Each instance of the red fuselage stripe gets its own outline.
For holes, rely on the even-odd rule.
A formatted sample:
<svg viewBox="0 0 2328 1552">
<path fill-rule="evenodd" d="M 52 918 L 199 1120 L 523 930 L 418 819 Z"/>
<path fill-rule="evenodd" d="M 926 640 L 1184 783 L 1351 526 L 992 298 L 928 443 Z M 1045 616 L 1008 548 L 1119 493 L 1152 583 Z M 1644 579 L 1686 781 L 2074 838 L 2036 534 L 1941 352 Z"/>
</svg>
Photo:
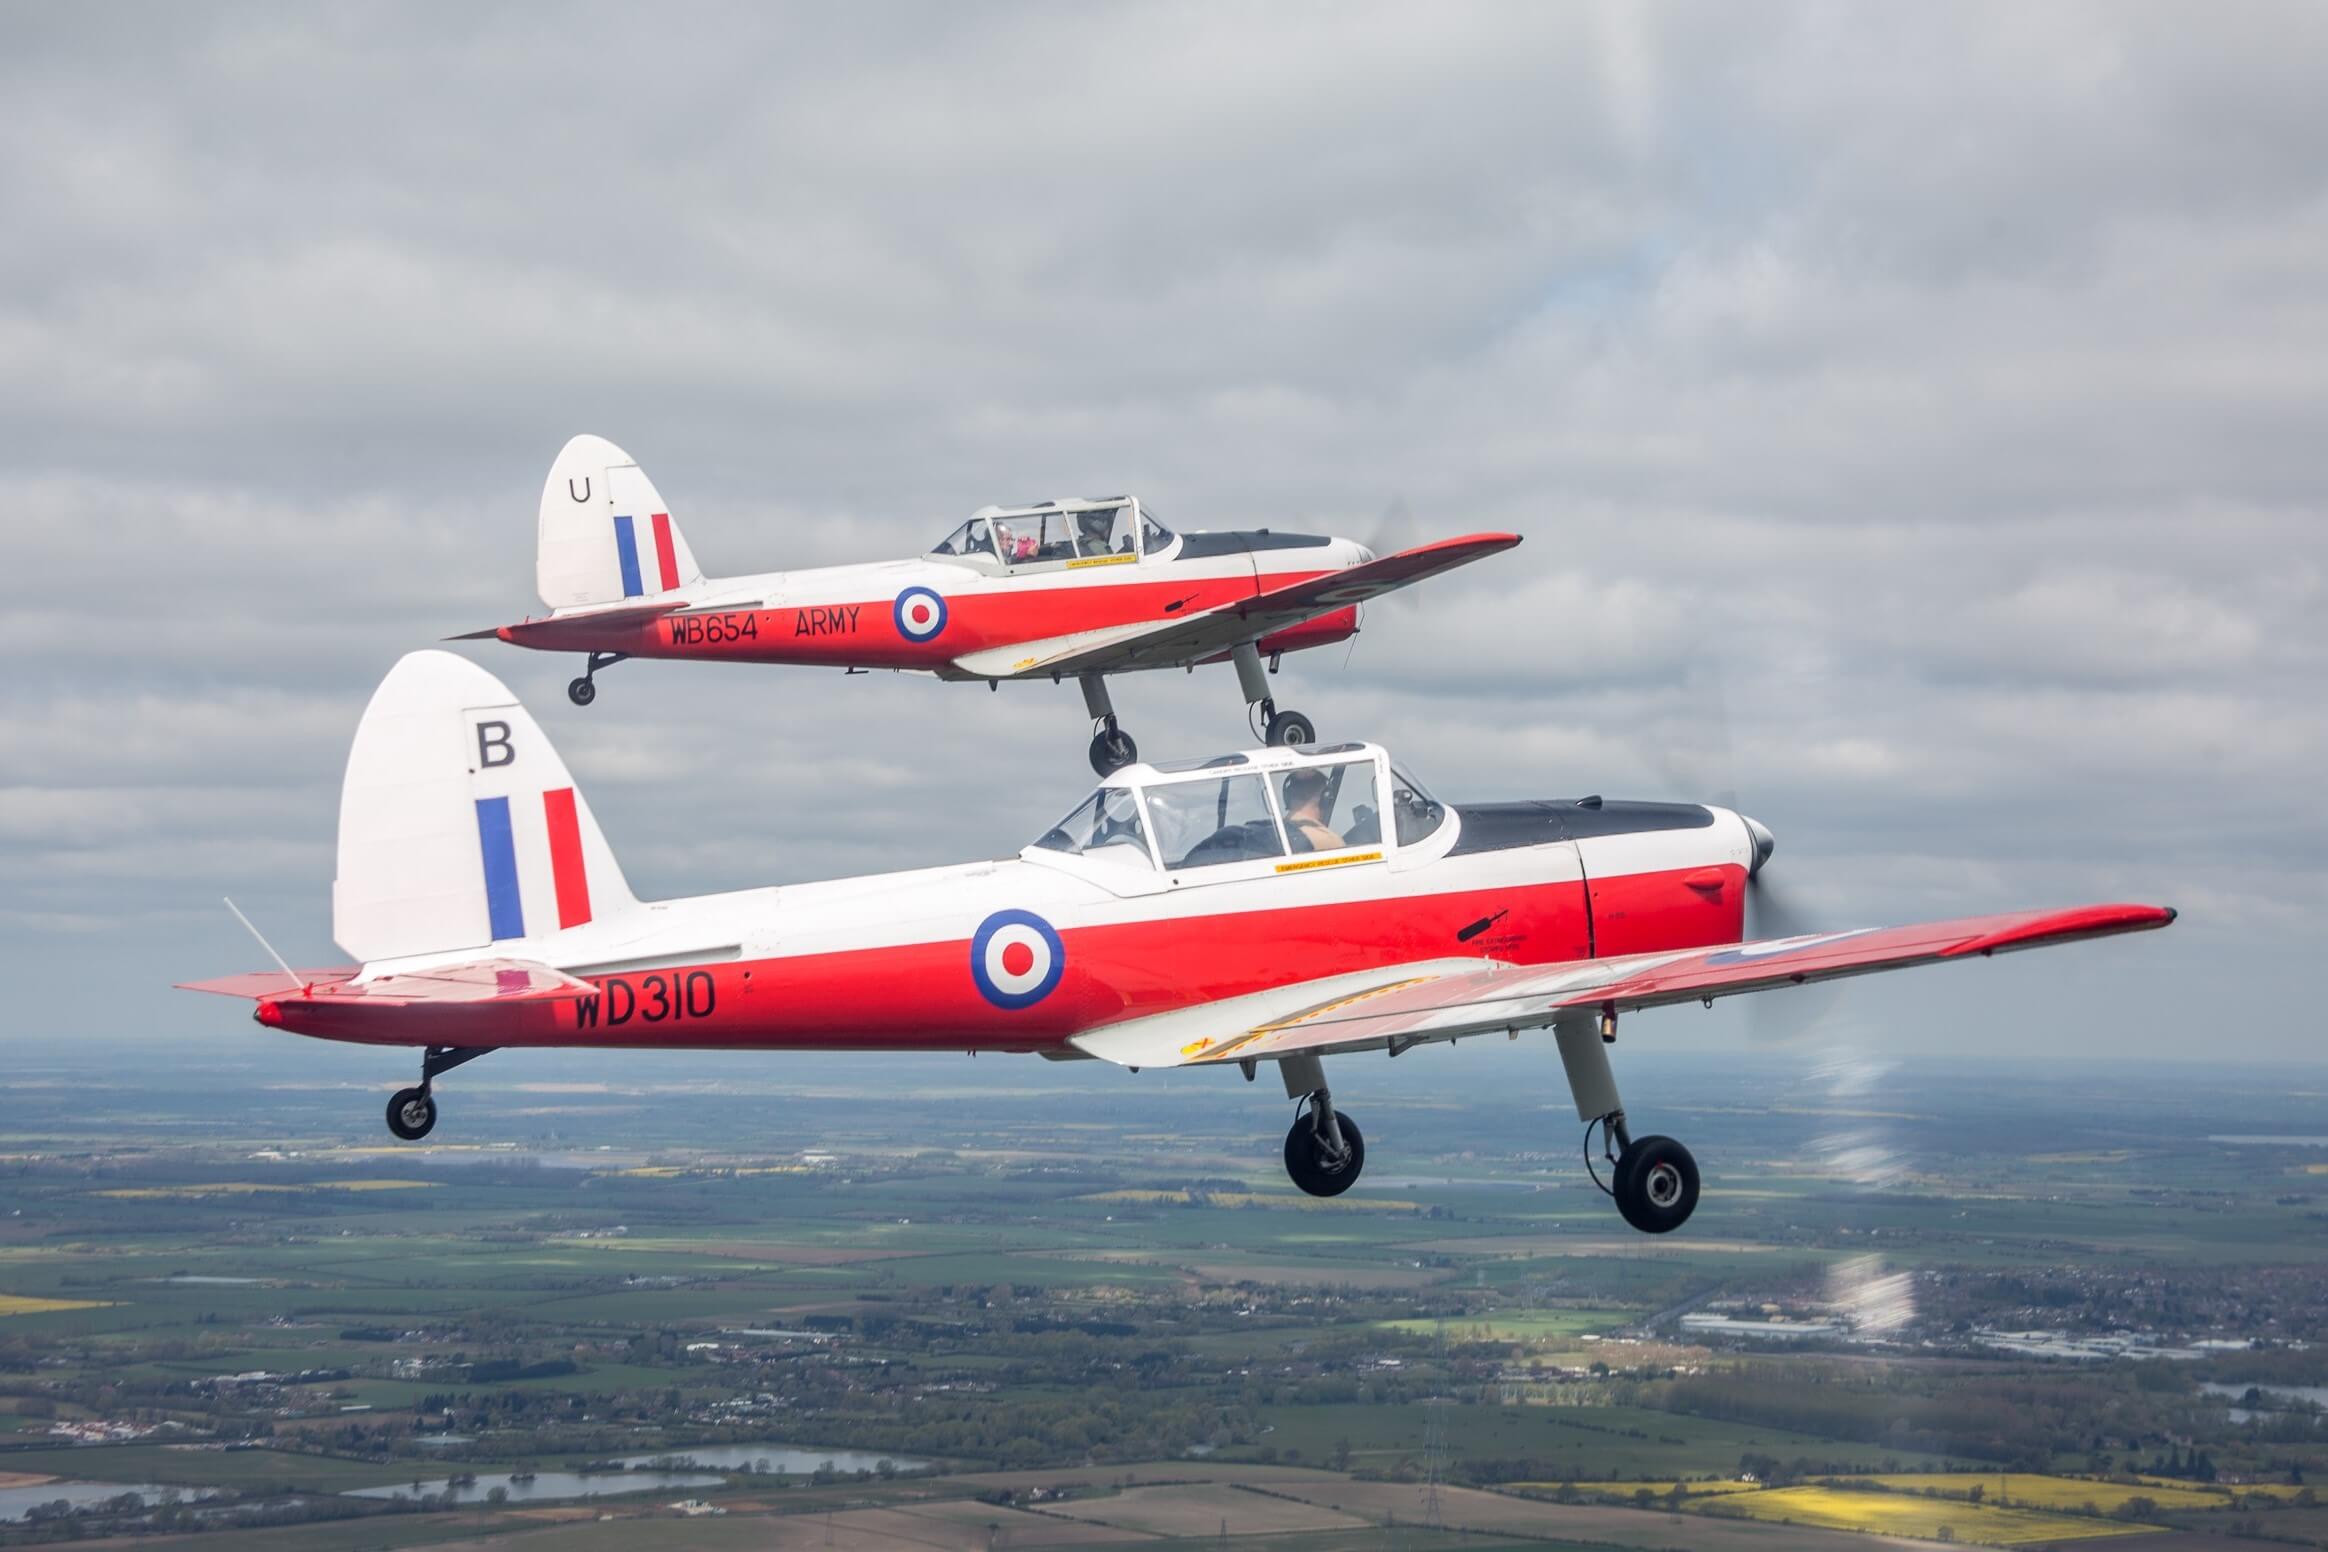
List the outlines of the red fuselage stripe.
<svg viewBox="0 0 2328 1552">
<path fill-rule="evenodd" d="M 1724 864 L 1721 888 L 1705 890 L 1701 866 L 1595 882 L 1590 903 L 1581 880 L 1459 889 L 1428 895 L 1062 928 L 1065 970 L 1055 990 L 1031 1006 L 1010 1012 L 990 1004 L 976 988 L 966 938 L 590 976 L 596 996 L 513 1009 L 446 1008 L 422 1031 L 418 1019 L 382 1017 L 383 1010 L 315 1005 L 287 1012 L 286 1024 L 302 1033 L 358 1042 L 852 1050 L 1059 1049 L 1074 1035 L 1105 1024 L 1335 974 L 1474 953 L 1516 966 L 1588 959 L 1588 913 L 1607 911 L 1624 924 L 1619 952 L 1700 947 L 1736 941 L 1742 924 L 1745 869 Z"/>
<path fill-rule="evenodd" d="M 657 619 L 593 626 L 587 616 L 503 627 L 503 640 L 552 651 L 607 651 L 654 658 L 926 670 L 944 667 L 969 653 L 1138 623 L 1166 623 L 1184 612 L 1201 612 L 1321 575 L 1308 571 L 1238 577 L 1175 578 L 1166 565 L 1136 581 L 1020 589 L 1005 587 L 948 595 L 944 628 L 926 642 L 909 639 L 896 626 L 892 598 L 729 610 L 696 608 Z M 1260 651 L 1298 650 L 1345 640 L 1357 629 L 1357 609 L 1351 606 L 1285 629 L 1261 640 Z M 656 526 L 659 565 L 663 564 L 660 543 L 665 524 Z M 666 591 L 679 584 L 666 570 Z"/>
</svg>

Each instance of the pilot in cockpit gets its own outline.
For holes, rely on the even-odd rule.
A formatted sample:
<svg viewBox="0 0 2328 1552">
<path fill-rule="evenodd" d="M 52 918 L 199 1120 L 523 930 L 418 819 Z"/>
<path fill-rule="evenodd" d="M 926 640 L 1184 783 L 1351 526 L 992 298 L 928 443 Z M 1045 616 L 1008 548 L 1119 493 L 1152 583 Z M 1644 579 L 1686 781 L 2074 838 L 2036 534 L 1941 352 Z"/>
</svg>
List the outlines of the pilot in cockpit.
<svg viewBox="0 0 2328 1552">
<path fill-rule="evenodd" d="M 1284 807 L 1286 828 L 1296 851 L 1325 851 L 1338 849 L 1347 844 L 1344 837 L 1326 824 L 1323 812 L 1330 780 L 1328 771 L 1311 766 L 1288 771 L 1281 779 L 1280 792 Z"/>
<path fill-rule="evenodd" d="M 1082 554 L 1086 556 L 1106 555 L 1112 552 L 1111 540 L 1115 521 L 1119 509 L 1103 508 L 1080 513 L 1077 518 Z M 1128 533 L 1123 547 L 1124 553 L 1129 551 L 1130 543 Z"/>
</svg>

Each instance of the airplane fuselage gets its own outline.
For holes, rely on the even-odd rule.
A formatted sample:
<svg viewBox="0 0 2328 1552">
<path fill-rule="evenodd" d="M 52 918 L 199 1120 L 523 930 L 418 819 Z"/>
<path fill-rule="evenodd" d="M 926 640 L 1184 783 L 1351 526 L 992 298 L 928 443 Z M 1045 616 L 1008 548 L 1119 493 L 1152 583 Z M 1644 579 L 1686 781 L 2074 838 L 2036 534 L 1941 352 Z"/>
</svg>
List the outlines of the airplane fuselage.
<svg viewBox="0 0 2328 1552">
<path fill-rule="evenodd" d="M 497 942 L 496 952 L 548 964 L 591 983 L 597 996 L 525 1008 L 447 1009 L 385 1041 L 379 1020 L 339 1016 L 327 999 L 259 1014 L 263 1022 L 326 1038 L 395 1043 L 782 1049 L 1059 1051 L 1076 1035 L 1129 1019 L 1382 966 L 1469 957 L 1526 966 L 1737 941 L 1753 838 L 1734 812 L 1695 805 L 1549 802 L 1444 808 L 1430 825 L 1316 855 L 1284 855 L 1173 870 L 1123 845 L 1070 856 L 1031 845 L 1017 858 L 653 903 L 606 921 L 569 926 L 537 942 Z M 369 966 L 366 975 L 393 975 L 475 956 L 474 950 Z M 1287 749 L 1251 756 L 1262 769 L 1321 757 Z"/>
<path fill-rule="evenodd" d="M 501 641 L 544 650 L 607 653 L 638 657 L 932 672 L 950 678 L 1010 678 L 1027 670 L 1011 649 L 1201 613 L 1359 563 L 1370 553 L 1348 540 L 1263 532 L 1177 535 L 1162 554 L 1108 555 L 1017 565 L 931 557 L 711 579 L 659 596 L 643 577 L 637 605 L 680 601 L 684 606 L 647 620 L 622 604 L 570 610 L 498 629 Z M 1345 641 L 1359 626 L 1355 605 L 1278 632 L 1258 643 L 1265 655 Z"/>
</svg>

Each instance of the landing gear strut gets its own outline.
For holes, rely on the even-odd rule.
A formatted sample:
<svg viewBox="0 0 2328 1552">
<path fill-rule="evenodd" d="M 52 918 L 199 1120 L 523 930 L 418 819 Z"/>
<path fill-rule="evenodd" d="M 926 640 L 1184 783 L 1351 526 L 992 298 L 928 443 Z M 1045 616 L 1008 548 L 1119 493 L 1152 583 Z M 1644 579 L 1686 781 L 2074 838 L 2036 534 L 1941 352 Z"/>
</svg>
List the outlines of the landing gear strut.
<svg viewBox="0 0 2328 1552">
<path fill-rule="evenodd" d="M 1315 743 L 1317 735 L 1314 723 L 1305 714 L 1288 709 L 1280 712 L 1271 695 L 1256 644 L 1247 642 L 1233 647 L 1231 656 L 1250 715 L 1257 715 L 1267 744 L 1282 747 Z"/>
<path fill-rule="evenodd" d="M 432 1046 L 424 1049 L 421 1084 L 396 1091 L 388 1103 L 386 1114 L 388 1129 L 399 1139 L 410 1141 L 422 1139 L 433 1129 L 437 1119 L 437 1107 L 431 1091 L 434 1077 L 489 1053 L 493 1048 L 457 1048 Z"/>
<path fill-rule="evenodd" d="M 588 654 L 585 673 L 570 682 L 567 691 L 570 701 L 578 707 L 586 707 L 592 704 L 596 695 L 594 676 L 598 671 L 628 659 L 629 653 L 595 652 Z"/>
<path fill-rule="evenodd" d="M 1354 1184 L 1362 1171 L 1365 1157 L 1364 1138 L 1352 1118 L 1336 1110 L 1324 1081 L 1321 1062 L 1315 1057 L 1294 1057 L 1279 1062 L 1288 1097 L 1304 1100 L 1304 1108 L 1290 1129 L 1285 1142 L 1285 1165 L 1294 1184 L 1307 1194 L 1318 1197 L 1337 1196 Z"/>
<path fill-rule="evenodd" d="M 1585 1163 L 1594 1183 L 1613 1198 L 1626 1222 L 1643 1233 L 1662 1234 L 1678 1228 L 1692 1215 L 1700 1193 L 1700 1175 L 1690 1152 L 1674 1138 L 1655 1135 L 1637 1138 L 1630 1134 L 1605 1050 L 1615 1036 L 1616 1014 L 1583 1011 L 1564 1015 L 1554 1024 L 1555 1034 L 1580 1119 L 1586 1121 Z M 1603 1182 L 1593 1160 L 1593 1139 L 1597 1130 L 1602 1138 L 1601 1157 L 1613 1166 L 1610 1181 Z"/>
<path fill-rule="evenodd" d="M 1119 727 L 1103 674 L 1086 673 L 1079 678 L 1088 710 L 1096 728 L 1089 750 L 1090 761 L 1097 775 L 1105 777 L 1137 760 L 1137 746 L 1131 736 Z"/>
</svg>

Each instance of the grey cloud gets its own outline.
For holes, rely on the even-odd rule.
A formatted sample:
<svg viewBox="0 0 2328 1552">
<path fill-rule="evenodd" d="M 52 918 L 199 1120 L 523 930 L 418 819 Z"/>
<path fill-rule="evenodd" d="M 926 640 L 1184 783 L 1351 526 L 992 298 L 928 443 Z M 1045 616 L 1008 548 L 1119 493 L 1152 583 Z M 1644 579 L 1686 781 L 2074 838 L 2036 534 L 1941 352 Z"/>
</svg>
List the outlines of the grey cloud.
<svg viewBox="0 0 2328 1552">
<path fill-rule="evenodd" d="M 2182 978 L 2227 987 L 2256 1050 L 2302 1048 L 2278 1026 L 2323 898 L 2323 610 L 2328 214 L 2316 7 L 1988 6 L 1878 15 L 1848 9 L 1029 7 L 579 9 L 366 7 L 153 7 L 36 8 L 13 18 L 0 149 L 0 446 L 17 587 L 0 618 L 0 866 L 6 952 L 38 1013 L 64 1016 L 80 978 L 152 956 L 158 981 L 252 958 L 214 896 L 234 892 L 302 962 L 324 962 L 336 775 L 363 698 L 398 653 L 529 609 L 532 508 L 548 458 L 573 431 L 607 434 L 642 458 L 714 570 L 825 563 L 918 549 L 982 501 L 1137 489 L 1174 523 L 1374 530 L 1395 494 L 1423 532 L 1516 528 L 1523 549 L 1373 612 L 1357 645 L 1288 660 L 1282 694 L 1339 733 L 1380 735 L 1449 795 L 1734 793 L 1780 832 L 1787 881 L 1851 920 L 2128 894 L 2192 907 L 2166 937 L 1930 992 L 1853 991 L 1864 1018 L 1977 1044 L 1984 997 L 2006 996 L 2055 1028 L 2163 1051 L 2186 1037 L 2158 992 Z M 675 893 L 1009 851 L 1078 796 L 1082 726 L 1073 690 L 629 664 L 587 715 L 559 700 L 570 662 L 478 646 L 559 739 L 642 892 Z M 1233 690 L 1218 672 L 1126 680 L 1117 694 L 1147 752 L 1191 753 L 1242 741 Z M 160 1030 L 217 1029 L 221 1012 L 154 991 L 120 1015 Z"/>
</svg>

